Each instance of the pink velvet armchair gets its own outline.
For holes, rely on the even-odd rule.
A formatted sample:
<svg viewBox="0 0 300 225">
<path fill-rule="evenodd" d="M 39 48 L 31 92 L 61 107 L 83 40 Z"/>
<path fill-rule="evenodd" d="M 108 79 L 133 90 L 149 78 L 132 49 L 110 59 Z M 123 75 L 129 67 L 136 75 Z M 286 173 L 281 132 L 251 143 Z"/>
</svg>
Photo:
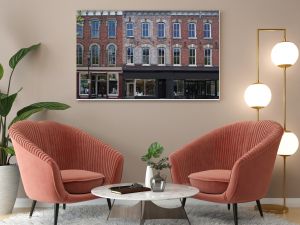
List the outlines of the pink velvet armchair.
<svg viewBox="0 0 300 225">
<path fill-rule="evenodd" d="M 228 204 L 228 209 L 230 209 L 230 204 L 233 204 L 234 223 L 238 225 L 238 217 L 237 204 L 252 201 L 256 201 L 261 216 L 263 216 L 260 204 L 260 199 L 264 197 L 268 191 L 277 151 L 283 133 L 283 129 L 280 124 L 270 121 L 248 122 L 240 122 L 217 129 L 195 140 L 191 143 L 172 153 L 169 158 L 172 165 L 171 172 L 172 178 L 174 183 L 191 185 L 199 188 L 200 192 L 194 197 L 201 200 Z M 185 204 L 185 198 L 182 203 Z"/>
<path fill-rule="evenodd" d="M 54 122 L 48 121 L 37 122 L 29 121 L 22 121 L 14 124 L 9 130 L 9 134 L 15 150 L 21 176 L 26 194 L 33 200 L 30 216 L 32 215 L 37 201 L 50 203 L 54 203 L 54 224 L 56 225 L 58 216 L 59 204 L 63 204 L 65 210 L 65 204 L 89 200 L 96 198 L 90 193 L 92 188 L 106 184 L 120 183 L 121 179 L 123 167 L 123 156 L 116 150 L 86 133 L 75 128 Z M 110 199 L 107 200 L 108 206 L 111 207 Z"/>
</svg>

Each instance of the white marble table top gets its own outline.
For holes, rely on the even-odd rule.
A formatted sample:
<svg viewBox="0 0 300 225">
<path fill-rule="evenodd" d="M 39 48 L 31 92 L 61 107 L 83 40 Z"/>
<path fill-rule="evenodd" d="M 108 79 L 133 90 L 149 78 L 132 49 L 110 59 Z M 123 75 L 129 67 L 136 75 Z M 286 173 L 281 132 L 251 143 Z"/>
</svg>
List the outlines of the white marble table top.
<svg viewBox="0 0 300 225">
<path fill-rule="evenodd" d="M 96 196 L 100 197 L 105 198 L 120 200 L 146 201 L 167 200 L 173 199 L 186 198 L 191 197 L 200 192 L 197 188 L 185 185 L 183 185 L 167 183 L 164 192 L 154 192 L 150 191 L 133 193 L 125 194 L 120 194 L 112 193 L 110 189 L 108 188 L 115 186 L 119 186 L 132 185 L 129 183 L 120 183 L 122 184 L 106 185 L 102 186 L 92 189 L 91 193 Z"/>
</svg>

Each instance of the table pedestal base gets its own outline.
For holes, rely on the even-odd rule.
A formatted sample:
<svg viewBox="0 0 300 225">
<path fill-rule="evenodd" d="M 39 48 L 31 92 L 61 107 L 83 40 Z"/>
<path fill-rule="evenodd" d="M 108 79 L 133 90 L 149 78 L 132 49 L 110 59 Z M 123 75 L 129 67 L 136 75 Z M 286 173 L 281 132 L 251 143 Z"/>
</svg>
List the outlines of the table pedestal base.
<svg viewBox="0 0 300 225">
<path fill-rule="evenodd" d="M 158 219 L 186 219 L 189 225 L 191 225 L 191 224 L 185 210 L 183 205 L 179 207 L 175 208 L 164 208 L 157 205 L 151 201 L 140 201 L 140 202 L 133 206 L 128 207 L 124 206 L 117 206 L 113 204 L 111 209 L 107 218 L 107 220 L 110 218 L 123 218 L 136 219 L 140 221 L 140 225 L 144 224 L 145 220 Z"/>
</svg>

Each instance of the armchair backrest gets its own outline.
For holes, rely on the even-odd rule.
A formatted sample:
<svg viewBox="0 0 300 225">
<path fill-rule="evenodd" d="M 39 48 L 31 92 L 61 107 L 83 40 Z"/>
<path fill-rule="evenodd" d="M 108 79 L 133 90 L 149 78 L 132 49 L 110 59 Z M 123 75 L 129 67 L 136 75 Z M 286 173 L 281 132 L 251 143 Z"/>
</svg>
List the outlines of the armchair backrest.
<svg viewBox="0 0 300 225">
<path fill-rule="evenodd" d="M 78 129 L 61 124 L 51 121 L 38 121 L 40 122 L 32 121 L 23 121 L 14 125 L 13 129 L 20 135 L 22 135 L 22 138 L 30 142 L 40 149 L 49 156 L 56 162 L 60 169 L 65 169 L 71 166 L 66 163 L 73 163 L 72 157 L 75 157 L 74 152 L 74 143 L 76 139 L 76 135 L 79 131 Z"/>
<path fill-rule="evenodd" d="M 275 132 L 279 129 L 282 129 L 280 125 L 272 121 L 253 121 L 239 122 L 219 128 L 211 132 L 215 134 L 214 143 L 215 141 L 215 147 L 211 149 L 211 154 L 215 157 L 214 163 L 214 167 L 220 169 L 232 169 L 233 166 L 238 159 L 251 150 L 274 132 Z M 271 152 L 269 154 L 275 154 L 277 153 Z"/>
</svg>

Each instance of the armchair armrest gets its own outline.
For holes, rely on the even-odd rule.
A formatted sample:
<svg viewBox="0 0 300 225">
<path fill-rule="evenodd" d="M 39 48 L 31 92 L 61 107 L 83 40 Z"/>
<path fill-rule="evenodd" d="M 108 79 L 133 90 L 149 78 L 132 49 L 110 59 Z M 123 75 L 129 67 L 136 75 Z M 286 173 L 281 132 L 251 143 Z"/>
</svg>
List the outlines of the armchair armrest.
<svg viewBox="0 0 300 225">
<path fill-rule="evenodd" d="M 229 184 L 227 189 L 225 193 L 228 202 L 232 202 L 236 203 L 241 202 L 255 201 L 264 197 L 268 190 L 274 166 L 276 155 L 280 142 L 280 138 L 282 134 L 282 130 L 278 130 L 278 132 L 272 134 L 262 142 L 256 146 L 238 160 L 236 162 L 233 167 L 231 176 Z"/>
<path fill-rule="evenodd" d="M 12 136 L 12 142 L 16 152 L 17 152 L 16 156 L 21 176 L 25 191 L 29 198 L 36 200 L 50 203 L 63 202 L 67 196 L 63 184 L 59 168 L 52 158 L 46 154 L 33 144 L 28 142 L 22 141 L 18 137 L 16 141 Z"/>
</svg>

